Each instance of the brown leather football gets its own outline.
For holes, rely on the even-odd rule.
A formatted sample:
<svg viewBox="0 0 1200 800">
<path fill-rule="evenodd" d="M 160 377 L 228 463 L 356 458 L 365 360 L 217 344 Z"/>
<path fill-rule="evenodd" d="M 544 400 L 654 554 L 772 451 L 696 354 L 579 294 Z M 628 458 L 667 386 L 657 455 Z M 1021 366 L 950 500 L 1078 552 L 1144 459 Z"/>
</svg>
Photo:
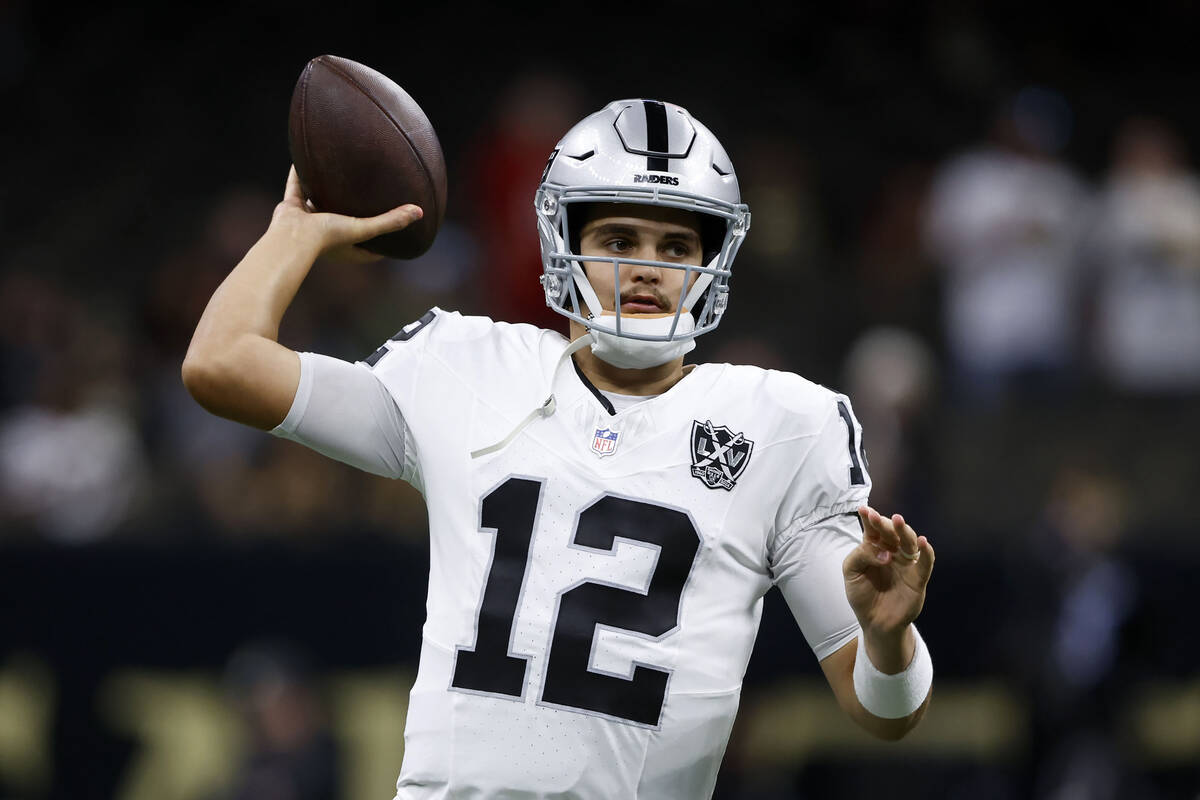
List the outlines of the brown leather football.
<svg viewBox="0 0 1200 800">
<path fill-rule="evenodd" d="M 421 206 L 424 217 L 403 230 L 362 242 L 361 247 L 392 258 L 413 259 L 430 249 L 444 216 L 448 191 L 443 151 L 430 121 L 415 101 L 399 86 L 384 75 L 360 63 L 333 55 L 321 55 L 307 62 L 294 88 L 289 115 L 289 149 L 304 193 L 318 210 L 360 217 L 373 216 L 410 202 Z"/>
</svg>

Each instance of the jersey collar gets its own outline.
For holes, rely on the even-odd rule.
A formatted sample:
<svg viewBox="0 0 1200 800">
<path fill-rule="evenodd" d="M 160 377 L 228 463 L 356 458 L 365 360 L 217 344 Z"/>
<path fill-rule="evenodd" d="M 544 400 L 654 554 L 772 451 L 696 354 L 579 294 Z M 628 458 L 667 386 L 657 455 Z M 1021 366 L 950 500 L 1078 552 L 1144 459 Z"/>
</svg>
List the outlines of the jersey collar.
<svg viewBox="0 0 1200 800">
<path fill-rule="evenodd" d="M 589 379 L 579 366 L 577 362 L 572 357 L 571 362 L 576 374 L 581 382 L 591 393 L 610 416 L 616 416 L 617 412 L 612 404 Z"/>
</svg>

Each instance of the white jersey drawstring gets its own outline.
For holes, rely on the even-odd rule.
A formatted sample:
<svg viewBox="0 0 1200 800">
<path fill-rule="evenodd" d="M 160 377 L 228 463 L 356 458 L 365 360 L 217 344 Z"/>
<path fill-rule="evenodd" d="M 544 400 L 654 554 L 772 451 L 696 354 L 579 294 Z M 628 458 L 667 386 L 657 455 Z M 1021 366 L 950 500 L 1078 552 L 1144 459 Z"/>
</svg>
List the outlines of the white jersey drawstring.
<svg viewBox="0 0 1200 800">
<path fill-rule="evenodd" d="M 548 417 L 556 411 L 556 399 L 552 388 L 558 371 L 564 362 L 577 351 L 593 343 L 593 335 L 589 332 L 570 343 L 560 356 L 550 376 L 550 394 L 541 405 L 533 410 L 523 419 L 516 426 L 506 437 L 494 444 L 471 452 L 471 458 L 475 459 L 502 449 L 512 442 L 531 422 L 540 417 Z"/>
</svg>

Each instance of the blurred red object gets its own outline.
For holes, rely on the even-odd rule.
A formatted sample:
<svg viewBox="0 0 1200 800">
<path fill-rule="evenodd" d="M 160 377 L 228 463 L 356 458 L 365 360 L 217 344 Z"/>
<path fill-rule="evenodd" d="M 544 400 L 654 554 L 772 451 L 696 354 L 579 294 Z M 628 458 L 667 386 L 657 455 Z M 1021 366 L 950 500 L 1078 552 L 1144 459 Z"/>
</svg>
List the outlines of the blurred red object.
<svg viewBox="0 0 1200 800">
<path fill-rule="evenodd" d="M 534 195 L 546 161 L 559 139 L 582 115 L 581 91 L 566 78 L 552 74 L 532 74 L 518 78 L 500 96 L 491 121 L 464 161 L 475 192 L 473 199 L 474 226 L 483 248 L 483 276 L 487 306 L 484 312 L 498 320 L 532 323 L 541 327 L 566 331 L 566 320 L 547 307 L 538 281 L 542 268 L 533 207 Z"/>
</svg>

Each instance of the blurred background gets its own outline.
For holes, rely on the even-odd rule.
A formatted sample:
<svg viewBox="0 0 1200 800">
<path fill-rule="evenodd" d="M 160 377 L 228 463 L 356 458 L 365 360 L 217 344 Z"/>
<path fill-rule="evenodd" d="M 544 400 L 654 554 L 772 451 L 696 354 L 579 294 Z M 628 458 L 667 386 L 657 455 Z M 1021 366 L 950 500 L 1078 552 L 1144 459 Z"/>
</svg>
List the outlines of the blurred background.
<svg viewBox="0 0 1200 800">
<path fill-rule="evenodd" d="M 920 624 L 939 669 L 934 702 L 922 726 L 901 744 L 874 743 L 843 718 L 781 599 L 771 592 L 716 796 L 722 800 L 802 798 L 1195 798 L 1200 796 L 1200 663 L 1194 589 L 1200 554 L 1192 500 L 1200 486 L 1200 106 L 1195 102 L 1197 3 L 1183 0 L 1100 11 L 1063 4 L 851 1 L 835 5 L 663 3 L 651 10 L 450 3 L 438 7 L 304 2 L 110 8 L 11 1 L 0 5 L 0 799 L 212 800 L 391 797 L 403 750 L 403 723 L 424 614 L 427 555 L 423 500 L 409 486 L 365 474 L 201 411 L 180 385 L 180 361 L 207 298 L 265 228 L 288 173 L 286 122 L 292 88 L 308 58 L 333 52 L 385 72 L 417 98 L 439 133 L 450 171 L 449 215 L 433 250 L 418 261 L 316 266 L 284 322 L 284 344 L 357 360 L 432 305 L 561 328 L 541 303 L 532 195 L 547 155 L 569 125 L 614 98 L 655 97 L 687 106 L 728 148 L 754 216 L 722 330 L 700 340 L 695 360 L 746 362 L 794 371 L 851 395 L 864 428 L 878 509 L 903 511 L 938 548 L 939 562 Z"/>
</svg>

